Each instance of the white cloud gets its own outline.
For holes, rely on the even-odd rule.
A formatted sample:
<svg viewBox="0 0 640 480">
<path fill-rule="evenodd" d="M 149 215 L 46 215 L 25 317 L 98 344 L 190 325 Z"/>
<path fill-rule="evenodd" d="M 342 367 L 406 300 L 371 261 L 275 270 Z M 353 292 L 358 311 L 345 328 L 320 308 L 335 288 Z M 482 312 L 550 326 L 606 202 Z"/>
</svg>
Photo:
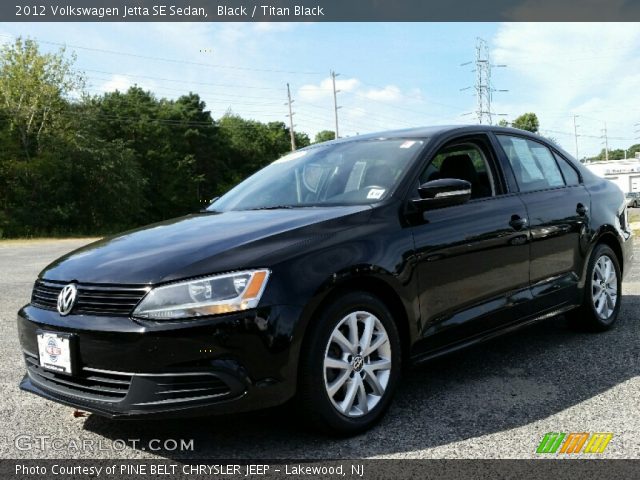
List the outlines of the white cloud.
<svg viewBox="0 0 640 480">
<path fill-rule="evenodd" d="M 335 82 L 338 93 L 340 136 L 350 136 L 355 134 L 414 127 L 436 123 L 460 123 L 458 113 L 453 121 L 451 118 L 451 108 L 425 99 L 422 91 L 416 87 L 403 90 L 399 85 L 374 86 L 361 81 L 357 78 L 346 78 L 338 77 Z M 321 129 L 334 129 L 332 79 L 328 77 L 317 83 L 303 85 L 293 93 L 295 102 L 294 107 L 298 115 L 295 119 L 302 129 L 311 132 L 316 132 Z"/>
<path fill-rule="evenodd" d="M 609 142 L 611 148 L 633 144 L 633 124 L 640 121 L 638 113 L 629 106 L 638 104 L 640 88 L 640 58 L 636 55 L 640 48 L 640 29 L 634 24 L 552 23 L 509 23 L 501 25 L 493 41 L 492 61 L 509 66 L 499 75 L 510 78 L 509 85 L 495 84 L 496 88 L 509 88 L 509 93 L 494 97 L 493 111 L 508 113 L 511 119 L 527 111 L 535 111 L 540 118 L 542 128 L 547 130 L 569 151 L 574 152 L 573 114 L 581 115 L 579 134 L 584 135 L 579 139 L 581 154 L 596 154 L 602 147 L 599 137 L 605 121 L 609 121 L 609 135 L 620 140 Z"/>
<path fill-rule="evenodd" d="M 115 74 L 110 77 L 110 79 L 101 84 L 90 86 L 90 90 L 96 93 L 112 92 L 116 90 L 123 92 L 127 91 L 131 87 L 135 85 L 145 90 L 148 90 L 157 94 L 162 95 L 157 91 L 158 87 L 156 82 L 152 80 L 139 81 L 139 79 L 125 75 L 119 74 Z"/>
<path fill-rule="evenodd" d="M 301 86 L 298 90 L 298 99 L 309 101 L 314 101 L 334 95 L 333 94 L 333 89 L 332 80 L 330 77 L 323 80 L 318 84 L 308 84 Z M 336 81 L 336 89 L 342 92 L 353 92 L 359 87 L 361 83 L 358 79 L 354 78 L 345 79 L 337 78 Z"/>
<path fill-rule="evenodd" d="M 122 75 L 112 75 L 111 79 L 102 84 L 99 88 L 104 92 L 109 92 L 117 90 L 121 91 L 125 91 L 134 84 L 130 78 Z"/>
<path fill-rule="evenodd" d="M 401 100 L 403 96 L 400 88 L 394 85 L 387 85 L 386 87 L 379 89 L 371 89 L 367 91 L 363 94 L 366 98 L 373 100 L 387 102 L 392 102 Z"/>
</svg>

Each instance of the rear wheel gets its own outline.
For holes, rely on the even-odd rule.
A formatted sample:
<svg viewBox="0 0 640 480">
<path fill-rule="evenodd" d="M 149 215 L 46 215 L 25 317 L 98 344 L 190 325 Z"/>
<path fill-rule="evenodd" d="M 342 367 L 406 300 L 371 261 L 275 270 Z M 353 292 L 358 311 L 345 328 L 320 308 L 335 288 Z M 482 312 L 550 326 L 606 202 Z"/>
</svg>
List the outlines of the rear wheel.
<svg viewBox="0 0 640 480">
<path fill-rule="evenodd" d="M 600 244 L 595 247 L 589 262 L 583 302 L 581 307 L 569 313 L 569 319 L 574 327 L 595 331 L 605 331 L 612 327 L 618 316 L 620 305 L 621 279 L 621 273 L 617 257 L 611 248 L 604 244 Z"/>
<path fill-rule="evenodd" d="M 371 294 L 362 291 L 347 294 L 328 305 L 312 327 L 310 340 L 302 354 L 299 389 L 301 404 L 306 417 L 315 427 L 330 433 L 347 435 L 357 433 L 369 428 L 380 419 L 389 405 L 399 377 L 401 357 L 398 330 L 386 305 Z"/>
</svg>

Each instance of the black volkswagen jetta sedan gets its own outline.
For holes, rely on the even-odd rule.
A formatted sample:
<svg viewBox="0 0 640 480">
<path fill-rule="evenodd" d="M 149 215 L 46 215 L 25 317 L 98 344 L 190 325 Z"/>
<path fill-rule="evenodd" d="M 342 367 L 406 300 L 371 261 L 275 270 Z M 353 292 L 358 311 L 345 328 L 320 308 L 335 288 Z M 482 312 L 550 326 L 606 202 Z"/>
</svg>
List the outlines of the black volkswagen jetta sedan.
<svg viewBox="0 0 640 480">
<path fill-rule="evenodd" d="M 403 366 L 424 361 L 563 312 L 574 326 L 599 331 L 611 328 L 620 310 L 622 277 L 632 258 L 632 243 L 624 195 L 614 184 L 593 175 L 552 142 L 520 130 L 481 126 L 412 129 L 358 137 L 320 144 L 286 155 L 239 184 L 200 213 L 158 223 L 93 243 L 62 257 L 43 270 L 34 286 L 31 302 L 18 312 L 18 326 L 27 372 L 20 388 L 52 400 L 110 417 L 134 418 L 238 412 L 278 405 L 293 399 L 313 425 L 333 432 L 354 433 L 373 425 L 389 406 Z"/>
</svg>

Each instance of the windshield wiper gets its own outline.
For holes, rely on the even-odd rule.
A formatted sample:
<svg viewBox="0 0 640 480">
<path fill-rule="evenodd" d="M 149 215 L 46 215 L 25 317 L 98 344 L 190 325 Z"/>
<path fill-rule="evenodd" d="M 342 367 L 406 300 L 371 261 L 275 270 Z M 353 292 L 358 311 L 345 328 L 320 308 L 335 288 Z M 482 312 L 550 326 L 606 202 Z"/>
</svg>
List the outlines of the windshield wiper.
<svg viewBox="0 0 640 480">
<path fill-rule="evenodd" d="M 269 206 L 257 207 L 249 209 L 247 210 L 266 210 L 285 209 L 291 209 L 296 208 L 295 206 L 291 205 L 275 205 L 273 206 Z"/>
</svg>

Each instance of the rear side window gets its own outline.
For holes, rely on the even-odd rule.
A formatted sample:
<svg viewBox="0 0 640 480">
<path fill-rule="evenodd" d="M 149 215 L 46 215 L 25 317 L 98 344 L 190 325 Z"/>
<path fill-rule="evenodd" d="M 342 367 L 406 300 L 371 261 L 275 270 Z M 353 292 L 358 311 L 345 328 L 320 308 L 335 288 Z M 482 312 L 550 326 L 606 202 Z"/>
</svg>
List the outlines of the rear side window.
<svg viewBox="0 0 640 480">
<path fill-rule="evenodd" d="M 520 191 L 525 192 L 565 186 L 562 174 L 551 151 L 542 144 L 528 139 L 504 135 L 497 135 L 513 169 Z"/>
<path fill-rule="evenodd" d="M 570 165 L 568 161 L 562 157 L 554 153 L 555 157 L 564 177 L 565 182 L 567 186 L 575 186 L 580 184 L 580 179 L 578 174 L 574 167 Z"/>
</svg>

